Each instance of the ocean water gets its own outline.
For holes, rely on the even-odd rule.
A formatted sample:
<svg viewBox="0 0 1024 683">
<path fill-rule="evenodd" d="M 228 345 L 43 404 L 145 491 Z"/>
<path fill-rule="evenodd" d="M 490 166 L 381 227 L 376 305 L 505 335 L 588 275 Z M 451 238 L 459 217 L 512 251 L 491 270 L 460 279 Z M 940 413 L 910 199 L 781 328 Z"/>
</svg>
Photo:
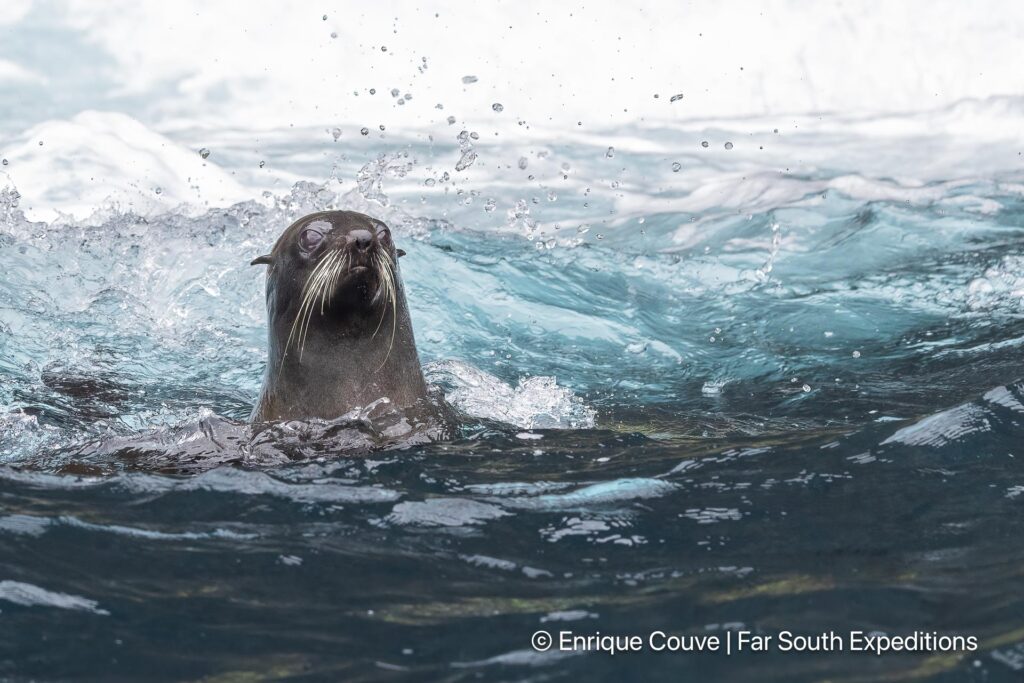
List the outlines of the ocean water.
<svg viewBox="0 0 1024 683">
<path fill-rule="evenodd" d="M 193 680 L 633 680 L 875 680 L 1016 681 L 1024 670 L 1024 551 L 1018 542 L 1024 489 L 1024 384 L 1019 370 L 1024 336 L 1024 180 L 1020 158 L 1021 100 L 1003 97 L 905 116 L 732 119 L 566 131 L 451 126 L 426 133 L 355 126 L 263 132 L 182 127 L 157 132 L 122 114 L 92 112 L 30 128 L 6 148 L 0 220 L 0 676 L 16 679 Z M 462 415 L 452 440 L 407 447 L 386 437 L 388 415 L 354 415 L 340 424 L 292 423 L 254 435 L 245 423 L 260 385 L 265 356 L 264 269 L 247 266 L 296 217 L 329 207 L 365 211 L 389 223 L 406 255 L 400 263 L 426 377 Z M 976 636 L 977 651 L 874 655 L 852 652 L 627 654 L 536 652 L 529 641 L 535 631 L 643 635 L 659 629 L 680 634 L 874 632 L 895 636 L 917 631 Z"/>
</svg>

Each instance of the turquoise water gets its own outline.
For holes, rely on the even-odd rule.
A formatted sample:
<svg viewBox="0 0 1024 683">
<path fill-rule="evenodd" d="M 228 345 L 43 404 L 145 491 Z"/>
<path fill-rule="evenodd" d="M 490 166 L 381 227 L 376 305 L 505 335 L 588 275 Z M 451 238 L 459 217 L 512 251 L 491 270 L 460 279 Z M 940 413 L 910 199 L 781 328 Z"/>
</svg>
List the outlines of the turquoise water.
<svg viewBox="0 0 1024 683">
<path fill-rule="evenodd" d="M 1014 680 L 1022 668 L 1020 510 L 1024 391 L 1018 368 L 1024 329 L 1024 193 L 1011 149 L 942 145 L 928 137 L 874 140 L 841 129 L 802 133 L 750 126 L 754 131 L 640 128 L 523 143 L 427 138 L 298 131 L 253 151 L 227 134 L 210 144 L 214 159 L 252 190 L 251 199 L 222 208 L 103 209 L 90 217 L 31 220 L 13 188 L 0 203 L 0 676 L 193 679 L 221 674 L 325 679 L 631 679 L 641 666 L 649 679 L 810 680 Z M 244 423 L 258 392 L 264 360 L 263 270 L 247 266 L 295 217 L 326 208 L 358 209 L 388 221 L 407 256 L 400 262 L 425 372 L 463 416 L 453 441 L 392 450 L 372 418 L 342 431 L 314 422 L 253 436 Z M 613 634 L 862 631 L 901 635 L 915 630 L 976 636 L 980 649 L 967 655 L 814 653 L 783 655 L 537 653 L 528 638 L 539 629 Z M 315 180 L 260 185 L 264 158 L 281 173 Z M 927 165 L 924 181 L 908 181 L 903 171 Z M 471 177 L 453 170 L 475 152 Z"/>
</svg>

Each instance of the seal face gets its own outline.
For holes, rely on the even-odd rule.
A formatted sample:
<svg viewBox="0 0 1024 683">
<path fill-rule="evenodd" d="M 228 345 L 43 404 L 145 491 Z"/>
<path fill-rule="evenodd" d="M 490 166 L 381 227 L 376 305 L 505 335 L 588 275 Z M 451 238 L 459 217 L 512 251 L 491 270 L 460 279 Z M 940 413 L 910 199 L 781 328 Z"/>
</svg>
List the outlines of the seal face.
<svg viewBox="0 0 1024 683">
<path fill-rule="evenodd" d="M 266 295 L 269 327 L 268 362 L 260 398 L 251 417 L 253 421 L 316 418 L 333 419 L 385 397 L 397 408 L 407 408 L 427 398 L 427 389 L 418 358 L 397 258 L 405 253 L 395 247 L 389 228 L 382 222 L 364 214 L 347 211 L 330 211 L 312 214 L 297 221 L 284 231 L 270 254 L 253 259 L 253 264 L 267 264 Z"/>
</svg>

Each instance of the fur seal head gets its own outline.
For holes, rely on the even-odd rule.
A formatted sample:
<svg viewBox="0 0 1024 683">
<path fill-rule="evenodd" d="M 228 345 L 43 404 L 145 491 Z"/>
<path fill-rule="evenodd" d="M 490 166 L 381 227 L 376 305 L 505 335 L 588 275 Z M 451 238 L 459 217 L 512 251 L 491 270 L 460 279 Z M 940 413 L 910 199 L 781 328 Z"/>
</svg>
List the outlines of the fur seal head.
<svg viewBox="0 0 1024 683">
<path fill-rule="evenodd" d="M 402 251 L 396 248 L 388 226 L 367 215 L 349 211 L 328 211 L 309 215 L 288 226 L 270 253 L 252 260 L 252 264 L 267 264 L 266 295 L 269 326 L 268 363 L 261 396 L 252 416 L 257 421 L 314 417 L 332 419 L 384 397 L 401 409 L 426 398 L 427 392 L 418 357 L 398 264 Z"/>
</svg>

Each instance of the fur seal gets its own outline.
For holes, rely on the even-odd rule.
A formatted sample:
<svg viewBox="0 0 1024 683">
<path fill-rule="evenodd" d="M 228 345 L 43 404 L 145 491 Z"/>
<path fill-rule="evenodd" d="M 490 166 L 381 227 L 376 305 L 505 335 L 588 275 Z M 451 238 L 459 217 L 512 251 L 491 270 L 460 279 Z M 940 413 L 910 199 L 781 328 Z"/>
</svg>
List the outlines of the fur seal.
<svg viewBox="0 0 1024 683">
<path fill-rule="evenodd" d="M 311 418 L 334 419 L 386 397 L 395 408 L 404 409 L 422 403 L 428 393 L 417 352 L 398 263 L 403 252 L 395 247 L 389 228 L 381 221 L 353 211 L 325 211 L 302 217 L 284 231 L 269 254 L 255 258 L 251 265 L 267 264 L 266 295 L 268 318 L 268 360 L 261 395 L 250 419 L 257 422 Z"/>
</svg>

